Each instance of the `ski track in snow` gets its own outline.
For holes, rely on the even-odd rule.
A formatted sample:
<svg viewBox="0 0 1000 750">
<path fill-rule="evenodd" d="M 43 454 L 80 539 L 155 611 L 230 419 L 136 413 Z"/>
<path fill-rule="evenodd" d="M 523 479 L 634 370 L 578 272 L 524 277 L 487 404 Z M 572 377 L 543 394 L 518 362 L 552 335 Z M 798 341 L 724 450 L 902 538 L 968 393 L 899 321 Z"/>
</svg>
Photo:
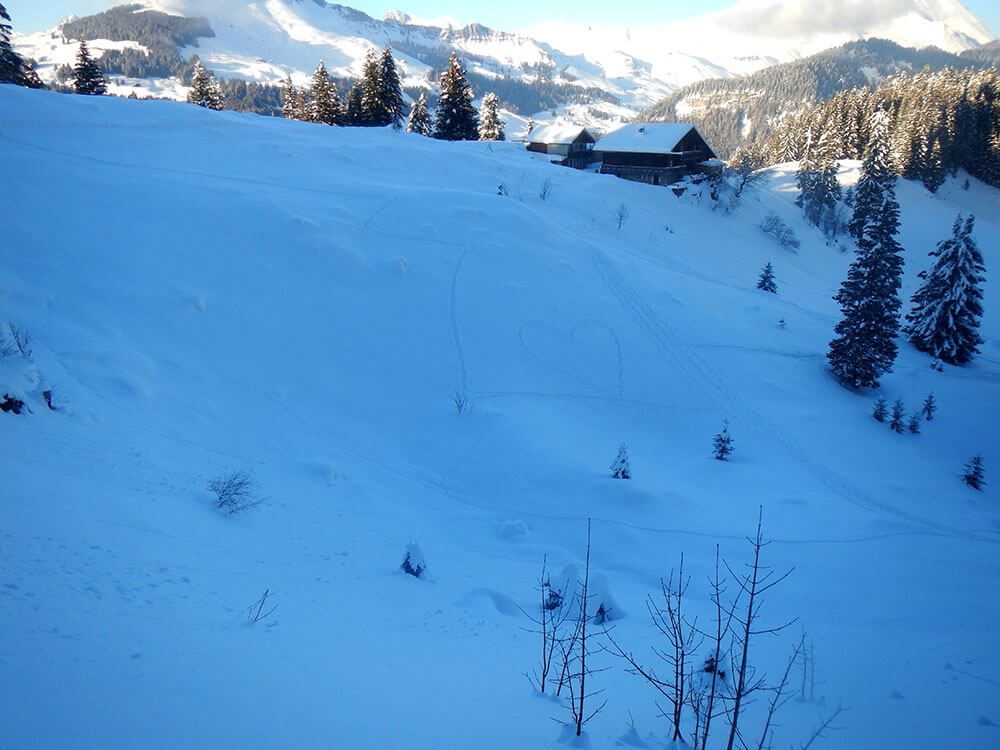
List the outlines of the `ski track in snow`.
<svg viewBox="0 0 1000 750">
<path fill-rule="evenodd" d="M 976 531 L 963 530 L 909 513 L 869 495 L 842 476 L 813 458 L 795 441 L 761 414 L 750 408 L 739 394 L 725 383 L 709 364 L 688 347 L 645 301 L 637 290 L 622 278 L 605 254 L 596 248 L 590 247 L 591 255 L 600 274 L 645 334 L 683 373 L 691 386 L 699 388 L 715 402 L 724 405 L 729 413 L 739 414 L 746 426 L 756 430 L 783 448 L 789 455 L 807 468 L 818 480 L 835 494 L 857 506 L 891 520 L 903 521 L 921 526 L 940 534 L 977 541 L 1000 543 L 1000 537 L 984 535 Z"/>
<path fill-rule="evenodd" d="M 451 278 L 449 307 L 451 331 L 455 347 L 459 371 L 459 380 L 462 395 L 468 392 L 468 374 L 464 349 L 462 343 L 458 320 L 457 304 L 458 282 L 462 267 L 466 257 L 472 250 L 472 245 L 467 245 L 460 255 Z"/>
<path fill-rule="evenodd" d="M 525 330 L 530 326 L 549 329 L 555 333 L 563 333 L 545 321 L 535 320 L 530 320 L 521 324 L 518 330 L 518 339 L 522 350 L 538 363 L 559 373 L 570 379 L 605 393 L 612 392 L 606 387 L 593 382 L 556 364 L 536 351 L 525 339 Z M 568 337 L 570 341 L 575 340 L 576 333 L 585 325 L 589 325 L 603 328 L 611 338 L 614 344 L 616 352 L 617 386 L 617 399 L 624 399 L 624 366 L 621 343 L 616 331 L 607 323 L 591 319 L 583 319 L 575 323 L 571 328 Z"/>
</svg>

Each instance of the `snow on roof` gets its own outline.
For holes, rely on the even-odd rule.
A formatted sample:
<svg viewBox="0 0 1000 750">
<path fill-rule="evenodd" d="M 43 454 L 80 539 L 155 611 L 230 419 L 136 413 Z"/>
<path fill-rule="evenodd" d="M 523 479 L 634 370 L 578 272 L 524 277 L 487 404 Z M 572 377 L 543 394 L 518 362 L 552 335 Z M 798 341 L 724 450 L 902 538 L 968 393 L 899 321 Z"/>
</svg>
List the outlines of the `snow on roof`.
<svg viewBox="0 0 1000 750">
<path fill-rule="evenodd" d="M 641 153 L 672 153 L 680 140 L 695 127 L 691 124 L 685 123 L 630 123 L 606 134 L 595 144 L 594 151 L 603 151 Z"/>
<path fill-rule="evenodd" d="M 534 143 L 557 144 L 572 144 L 587 128 L 569 123 L 553 123 L 535 128 L 525 137 L 528 142 Z"/>
</svg>

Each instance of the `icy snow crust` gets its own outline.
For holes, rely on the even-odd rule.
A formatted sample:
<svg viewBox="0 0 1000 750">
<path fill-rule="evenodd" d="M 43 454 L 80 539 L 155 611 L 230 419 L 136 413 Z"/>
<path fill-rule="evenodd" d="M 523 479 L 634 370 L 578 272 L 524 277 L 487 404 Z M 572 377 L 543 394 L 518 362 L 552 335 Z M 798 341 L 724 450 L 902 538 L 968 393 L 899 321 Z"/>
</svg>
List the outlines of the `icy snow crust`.
<svg viewBox="0 0 1000 750">
<path fill-rule="evenodd" d="M 65 96 L 0 86 L 0 150 L 8 177 L 0 191 L 0 314 L 35 335 L 34 360 L 0 360 L 0 387 L 23 394 L 32 415 L 0 414 L 0 716 L 6 748 L 141 747 L 554 748 L 562 706 L 534 695 L 522 673 L 534 666 L 538 647 L 519 608 L 535 607 L 534 585 L 544 553 L 553 576 L 582 571 L 586 518 L 593 517 L 593 579 L 614 610 L 617 640 L 640 654 L 658 642 L 642 601 L 683 552 L 692 581 L 688 612 L 708 617 L 707 585 L 717 543 L 736 567 L 748 556 L 745 539 L 763 504 L 768 565 L 797 570 L 765 603 L 766 624 L 798 618 L 816 645 L 816 702 L 790 702 L 781 713 L 775 747 L 796 746 L 838 701 L 849 707 L 822 748 L 996 748 L 999 715 L 997 482 L 977 494 L 959 480 L 964 461 L 983 451 L 989 480 L 997 459 L 1000 380 L 997 303 L 998 191 L 953 180 L 935 197 L 916 184 L 900 183 L 907 295 L 958 211 L 977 213 L 976 233 L 989 271 L 983 353 L 970 367 L 935 370 L 908 344 L 879 393 L 912 409 L 932 390 L 940 409 L 919 436 L 895 434 L 869 416 L 876 393 L 855 395 L 833 382 L 823 359 L 838 313 L 832 297 L 851 260 L 798 219 L 791 167 L 781 168 L 731 217 L 662 189 L 551 166 L 516 144 L 443 143 L 389 130 L 343 129 L 204 110 L 183 104 Z M 592 748 L 610 748 L 619 737 L 663 748 L 669 735 L 647 687 L 598 654 L 608 706 L 588 727 Z M 253 471 L 264 504 L 242 515 L 224 516 L 210 507 L 206 481 L 241 468 Z M 781 637 L 757 640 L 751 658 L 762 671 L 779 672 L 799 625 Z M 775 245 L 757 226 L 766 210 L 775 210 L 803 240 L 797 255 Z M 397 568 L 408 543 L 420 544 L 431 575 L 417 580 Z M 736 444 L 731 462 L 711 459 L 711 440 L 726 418 Z M 628 444 L 634 479 L 613 481 L 606 471 L 622 441 Z M 246 610 L 267 588 L 278 609 L 252 626 Z M 765 261 L 775 264 L 779 295 L 753 289 Z M 451 400 L 456 390 L 469 394 L 472 410 L 459 416 Z M 60 411 L 46 410 L 40 392 L 54 386 Z M 631 214 L 619 231 L 614 208 L 623 202 Z M 747 714 L 747 728 L 757 727 L 763 700 Z"/>
</svg>

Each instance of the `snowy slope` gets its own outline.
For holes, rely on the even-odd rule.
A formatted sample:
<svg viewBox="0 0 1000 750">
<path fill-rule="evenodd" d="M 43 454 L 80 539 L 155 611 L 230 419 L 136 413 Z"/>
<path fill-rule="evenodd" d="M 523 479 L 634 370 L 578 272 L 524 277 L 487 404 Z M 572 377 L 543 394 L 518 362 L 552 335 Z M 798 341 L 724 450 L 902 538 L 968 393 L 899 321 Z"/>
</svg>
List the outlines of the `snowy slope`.
<svg viewBox="0 0 1000 750">
<path fill-rule="evenodd" d="M 737 566 L 762 504 L 769 565 L 796 570 L 766 601 L 768 624 L 800 617 L 792 632 L 757 642 L 751 659 L 770 675 L 779 670 L 801 623 L 815 643 L 818 699 L 785 706 L 774 746 L 796 746 L 838 702 L 850 708 L 822 748 L 996 748 L 1000 661 L 995 636 L 1000 603 L 990 592 L 999 573 L 997 482 L 977 494 L 958 479 L 965 460 L 981 450 L 993 480 L 1000 413 L 1000 324 L 996 273 L 987 284 L 983 355 L 969 366 L 936 372 L 907 344 L 880 392 L 913 408 L 932 390 L 941 408 L 920 436 L 896 435 L 869 417 L 875 395 L 845 392 L 826 372 L 824 355 L 837 315 L 833 295 L 850 259 L 800 222 L 790 170 L 780 170 L 735 215 L 725 216 L 665 190 L 555 167 L 511 144 L 443 143 L 389 130 L 343 129 L 204 110 L 182 104 L 63 96 L 2 86 L 0 90 L 0 151 L 11 179 L 0 188 L 0 318 L 31 330 L 34 359 L 0 359 L 0 387 L 26 398 L 31 415 L 0 414 L 0 594 L 0 721 L 9 747 L 165 747 L 534 748 L 556 746 L 561 705 L 533 694 L 522 674 L 534 665 L 537 646 L 518 607 L 530 608 L 543 554 L 553 572 L 582 562 L 586 517 L 593 517 L 593 570 L 615 603 L 616 638 L 640 654 L 657 642 L 643 603 L 682 552 L 693 579 L 689 611 L 708 616 L 706 585 L 716 546 Z M 947 235 L 957 211 L 974 211 L 988 270 L 998 267 L 998 191 L 954 182 L 933 197 L 917 185 L 900 184 L 909 295 L 935 241 Z M 646 686 L 601 654 L 608 707 L 588 726 L 592 748 L 610 748 L 627 730 L 629 711 L 645 747 L 664 748 L 667 729 Z M 246 514 L 226 518 L 209 507 L 205 482 L 229 469 L 252 469 L 266 503 Z M 798 254 L 781 249 L 756 227 L 766 210 L 777 211 L 803 239 Z M 418 542 L 431 566 L 425 582 L 396 569 L 409 541 Z M 710 440 L 726 418 L 736 442 L 732 462 L 712 461 Z M 622 440 L 628 443 L 635 478 L 611 481 L 606 470 Z M 277 611 L 251 627 L 244 610 L 270 587 Z M 778 297 L 752 288 L 768 258 L 777 269 Z M 470 394 L 473 409 L 459 416 L 451 403 L 456 390 Z M 46 410 L 40 392 L 52 386 L 61 410 Z M 631 215 L 618 231 L 613 210 L 623 202 Z M 760 701 L 745 726 L 758 726 Z"/>
</svg>

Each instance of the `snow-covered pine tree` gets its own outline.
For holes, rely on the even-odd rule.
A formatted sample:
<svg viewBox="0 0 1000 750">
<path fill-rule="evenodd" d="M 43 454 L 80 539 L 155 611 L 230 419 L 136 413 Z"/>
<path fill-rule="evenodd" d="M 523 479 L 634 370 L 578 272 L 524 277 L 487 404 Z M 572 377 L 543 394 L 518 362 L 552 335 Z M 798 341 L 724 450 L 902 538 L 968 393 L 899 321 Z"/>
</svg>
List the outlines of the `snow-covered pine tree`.
<svg viewBox="0 0 1000 750">
<path fill-rule="evenodd" d="M 426 136 L 431 136 L 432 130 L 425 93 L 421 92 L 418 98 L 412 106 L 407 122 L 406 128 L 407 132 L 417 133 Z"/>
<path fill-rule="evenodd" d="M 978 332 L 983 311 L 981 286 L 986 277 L 983 257 L 972 236 L 974 217 L 970 215 L 964 223 L 960 214 L 954 223 L 952 237 L 939 243 L 930 255 L 936 259 L 931 269 L 920 272 L 919 277 L 925 281 L 912 298 L 914 306 L 906 318 L 905 332 L 918 349 L 951 364 L 966 364 L 977 354 L 982 340 Z"/>
<path fill-rule="evenodd" d="M 756 286 L 757 289 L 776 294 L 777 290 L 775 279 L 771 262 L 769 260 L 764 267 L 758 280 Z"/>
<path fill-rule="evenodd" d="M 915 434 L 920 434 L 920 417 L 919 413 L 915 413 L 910 415 L 907 425 L 910 433 Z"/>
<path fill-rule="evenodd" d="M 927 421 L 932 421 L 934 413 L 937 409 L 933 393 L 929 393 L 922 405 L 922 413 Z"/>
<path fill-rule="evenodd" d="M 296 95 L 294 101 L 294 110 L 293 118 L 302 121 L 308 121 L 309 117 L 309 104 L 308 91 L 307 87 L 301 87 L 296 90 Z"/>
<path fill-rule="evenodd" d="M 223 110 L 223 105 L 221 92 L 216 81 L 210 72 L 202 66 L 200 61 L 196 60 L 192 78 L 192 85 L 187 97 L 188 102 L 213 110 Z"/>
<path fill-rule="evenodd" d="M 970 459 L 965 468 L 965 473 L 962 478 L 967 484 L 977 490 L 981 490 L 984 483 L 984 469 L 982 456 L 979 453 Z"/>
<path fill-rule="evenodd" d="M 505 139 L 504 124 L 499 115 L 499 99 L 495 93 L 489 92 L 483 96 L 480 110 L 479 139 L 485 141 L 501 141 Z"/>
<path fill-rule="evenodd" d="M 898 433 L 902 433 L 904 428 L 905 407 L 902 399 L 896 399 L 893 404 L 891 412 L 891 417 L 889 425 L 892 430 Z"/>
<path fill-rule="evenodd" d="M 879 397 L 875 402 L 873 408 L 873 418 L 880 423 L 884 423 L 888 413 L 887 403 L 883 397 Z"/>
<path fill-rule="evenodd" d="M 837 161 L 837 152 L 836 135 L 826 129 L 818 139 L 816 160 L 817 170 L 812 185 L 812 192 L 806 207 L 806 218 L 819 227 L 827 238 L 835 237 L 839 228 L 837 208 L 843 194 L 838 179 L 839 165 Z"/>
<path fill-rule="evenodd" d="M 733 451 L 733 441 L 728 429 L 728 421 L 724 421 L 722 432 L 716 434 L 713 439 L 713 455 L 715 459 L 722 461 L 726 461 Z"/>
<path fill-rule="evenodd" d="M 387 44 L 383 49 L 379 61 L 381 110 L 383 114 L 383 120 L 382 125 L 392 125 L 394 129 L 398 129 L 402 126 L 403 118 L 403 100 L 400 80 L 396 64 L 390 48 Z"/>
<path fill-rule="evenodd" d="M 342 124 L 343 116 L 338 92 L 325 67 L 325 63 L 321 60 L 313 74 L 310 91 L 310 99 L 308 119 L 312 122 L 329 125 L 337 125 Z"/>
<path fill-rule="evenodd" d="M 630 461 L 627 452 L 627 447 L 625 443 L 622 443 L 618 451 L 617 457 L 610 467 L 611 475 L 613 478 L 624 479 L 631 479 L 631 474 Z"/>
<path fill-rule="evenodd" d="M 856 193 L 854 210 L 849 227 L 858 244 L 856 257 L 835 298 L 840 303 L 843 319 L 834 327 L 837 337 L 832 342 L 827 356 L 834 374 L 843 385 L 851 388 L 876 387 L 882 374 L 890 372 L 898 351 L 895 339 L 899 329 L 900 289 L 903 262 L 901 245 L 895 240 L 899 225 L 899 206 L 895 197 L 895 177 L 888 159 L 888 116 L 878 111 L 872 118 L 872 133 Z"/>
<path fill-rule="evenodd" d="M 296 119 L 298 92 L 294 85 L 290 75 L 289 75 L 282 81 L 281 96 L 282 117 L 286 119 Z"/>
<path fill-rule="evenodd" d="M 435 121 L 434 138 L 446 140 L 478 140 L 478 118 L 473 103 L 473 92 L 465 77 L 465 72 L 455 53 L 452 53 L 446 70 L 442 73 L 439 81 L 440 89 Z"/>
<path fill-rule="evenodd" d="M 926 140 L 919 170 L 919 176 L 924 186 L 932 193 L 936 192 L 945 181 L 946 171 L 942 159 L 941 138 L 939 134 L 934 132 Z"/>
<path fill-rule="evenodd" d="M 10 41 L 12 29 L 10 16 L 2 3 L 0 3 L 0 83 L 10 83 L 31 88 L 45 88 L 32 68 L 14 51 Z"/>
<path fill-rule="evenodd" d="M 348 93 L 347 101 L 347 105 L 345 109 L 344 122 L 345 125 L 359 126 L 364 124 L 363 105 L 364 89 L 361 81 L 355 81 Z"/>
<path fill-rule="evenodd" d="M 78 94 L 91 95 L 104 95 L 107 90 L 107 82 L 100 67 L 91 55 L 85 41 L 81 40 L 77 54 L 74 69 L 74 92 Z"/>
<path fill-rule="evenodd" d="M 381 68 L 378 57 L 374 49 L 368 49 L 362 69 L 361 84 L 362 93 L 361 104 L 361 124 L 367 126 L 380 126 L 386 123 L 386 116 L 382 99 L 382 91 Z"/>
</svg>

